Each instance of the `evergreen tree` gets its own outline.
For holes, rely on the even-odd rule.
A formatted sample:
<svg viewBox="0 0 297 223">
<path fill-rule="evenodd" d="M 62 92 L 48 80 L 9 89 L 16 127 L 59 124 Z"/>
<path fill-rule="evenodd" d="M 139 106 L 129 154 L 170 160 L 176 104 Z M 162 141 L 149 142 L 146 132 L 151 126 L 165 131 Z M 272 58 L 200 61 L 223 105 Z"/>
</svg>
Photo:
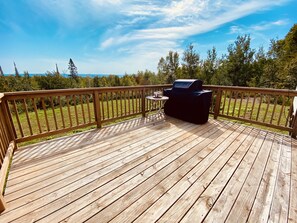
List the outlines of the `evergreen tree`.
<svg viewBox="0 0 297 223">
<path fill-rule="evenodd" d="M 70 72 L 69 76 L 75 80 L 78 81 L 78 75 L 77 68 L 74 63 L 72 59 L 70 57 L 68 68 Z"/>
<path fill-rule="evenodd" d="M 238 36 L 237 39 L 234 44 L 229 45 L 228 49 L 227 62 L 227 73 L 228 77 L 231 81 L 233 86 L 246 86 L 253 76 L 253 72 L 252 68 L 253 62 L 253 58 L 255 51 L 250 48 L 250 36 L 246 35 L 242 36 Z"/>
<path fill-rule="evenodd" d="M 17 68 L 15 62 L 14 63 L 15 73 L 15 77 L 19 78 L 20 76 Z"/>
<path fill-rule="evenodd" d="M 189 44 L 184 52 L 183 61 L 184 61 L 183 65 L 183 69 L 186 74 L 187 77 L 193 79 L 197 78 L 198 73 L 198 69 L 200 65 L 200 58 L 199 54 L 195 52 L 193 44 Z"/>
<path fill-rule="evenodd" d="M 4 73 L 1 66 L 0 67 L 0 76 L 2 76 L 3 78 L 4 74 Z"/>
<path fill-rule="evenodd" d="M 56 66 L 56 74 L 60 74 L 57 63 Z"/>
<path fill-rule="evenodd" d="M 216 48 L 214 47 L 213 46 L 212 50 L 208 50 L 207 53 L 207 58 L 203 63 L 201 74 L 199 78 L 202 79 L 204 84 L 211 84 L 212 80 L 216 73 L 218 68 L 218 62 Z"/>
<path fill-rule="evenodd" d="M 177 76 L 179 65 L 179 55 L 177 52 L 169 51 L 169 52 L 165 60 L 162 56 L 160 59 L 158 65 L 158 69 L 160 76 L 164 77 L 162 79 L 167 83 L 173 83 Z"/>
</svg>

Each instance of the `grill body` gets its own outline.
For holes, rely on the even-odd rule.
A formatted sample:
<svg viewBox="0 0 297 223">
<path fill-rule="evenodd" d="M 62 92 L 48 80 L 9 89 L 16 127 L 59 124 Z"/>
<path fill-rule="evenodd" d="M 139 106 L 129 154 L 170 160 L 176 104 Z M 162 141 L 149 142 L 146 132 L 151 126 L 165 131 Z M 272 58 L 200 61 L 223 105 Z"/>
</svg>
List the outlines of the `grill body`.
<svg viewBox="0 0 297 223">
<path fill-rule="evenodd" d="M 169 97 L 169 99 L 164 106 L 164 110 L 165 114 L 182 120 L 197 124 L 205 124 L 208 120 L 209 114 L 209 110 L 211 102 L 212 91 L 206 90 L 202 90 L 202 81 L 194 79 L 180 79 L 175 81 L 172 88 L 164 90 L 164 95 Z"/>
</svg>

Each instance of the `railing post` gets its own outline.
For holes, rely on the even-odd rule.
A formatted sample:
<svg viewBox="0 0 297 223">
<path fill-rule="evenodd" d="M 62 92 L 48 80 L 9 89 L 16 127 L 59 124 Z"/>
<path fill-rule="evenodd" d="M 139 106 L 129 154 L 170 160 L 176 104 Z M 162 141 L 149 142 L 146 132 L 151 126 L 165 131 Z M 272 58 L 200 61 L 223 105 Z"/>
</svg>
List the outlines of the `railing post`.
<svg viewBox="0 0 297 223">
<path fill-rule="evenodd" d="M 94 91 L 93 95 L 94 101 L 94 105 L 95 117 L 97 125 L 97 128 L 101 128 L 102 127 L 101 116 L 100 106 L 99 95 L 97 91 Z"/>
<path fill-rule="evenodd" d="M 2 194 L 0 194 L 0 213 L 1 213 L 5 210 L 6 206 L 6 203 L 4 199 Z"/>
<path fill-rule="evenodd" d="M 291 134 L 292 138 L 296 138 L 297 136 L 297 111 L 296 109 L 295 113 L 292 125 L 292 136 Z"/>
<path fill-rule="evenodd" d="M 146 114 L 145 109 L 145 88 L 142 88 L 142 117 L 145 117 Z"/>
<path fill-rule="evenodd" d="M 218 89 L 217 96 L 216 94 L 216 99 L 214 111 L 214 119 L 217 119 L 218 116 L 220 111 L 220 107 L 222 94 L 222 89 Z"/>
</svg>

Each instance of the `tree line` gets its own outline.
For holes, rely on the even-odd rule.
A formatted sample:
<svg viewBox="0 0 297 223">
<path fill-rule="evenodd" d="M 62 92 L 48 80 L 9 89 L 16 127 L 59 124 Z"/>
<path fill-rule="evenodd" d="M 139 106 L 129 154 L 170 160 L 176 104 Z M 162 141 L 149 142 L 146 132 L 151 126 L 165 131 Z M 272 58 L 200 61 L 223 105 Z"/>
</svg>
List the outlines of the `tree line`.
<svg viewBox="0 0 297 223">
<path fill-rule="evenodd" d="M 215 47 L 207 51 L 207 57 L 203 60 L 195 49 L 193 44 L 188 44 L 181 57 L 177 52 L 169 51 L 167 56 L 161 57 L 158 63 L 158 69 L 157 73 L 147 70 L 143 71 L 139 71 L 135 74 L 126 74 L 122 76 L 112 75 L 107 76 L 81 77 L 78 74 L 77 69 L 72 59 L 69 60 L 69 76 L 61 75 L 57 67 L 55 71 L 49 71 L 44 75 L 38 75 L 30 76 L 28 71 L 25 71 L 23 76 L 20 75 L 15 64 L 15 74 L 5 76 L 0 65 L 0 92 L 15 91 L 22 91 L 46 89 L 82 88 L 93 87 L 122 86 L 128 86 L 158 84 L 173 83 L 174 80 L 182 78 L 202 79 L 204 84 L 242 86 L 295 89 L 297 85 L 297 24 L 294 24 L 283 40 L 271 40 L 269 48 L 266 53 L 263 47 L 256 49 L 251 48 L 251 37 L 247 35 L 238 36 L 234 43 L 230 44 L 227 49 L 227 53 L 219 57 Z"/>
</svg>

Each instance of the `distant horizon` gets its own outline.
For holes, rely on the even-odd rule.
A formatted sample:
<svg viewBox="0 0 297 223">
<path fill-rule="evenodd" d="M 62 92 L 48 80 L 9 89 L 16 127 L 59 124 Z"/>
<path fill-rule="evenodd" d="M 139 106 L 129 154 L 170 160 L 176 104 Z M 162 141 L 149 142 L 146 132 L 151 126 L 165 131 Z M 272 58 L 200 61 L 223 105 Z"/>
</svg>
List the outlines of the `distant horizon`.
<svg viewBox="0 0 297 223">
<path fill-rule="evenodd" d="M 227 53 L 228 45 L 234 43 L 238 35 L 251 35 L 251 48 L 256 49 L 263 47 L 267 52 L 271 39 L 283 39 L 297 20 L 296 5 L 296 0 L 263 0 L 259 1 L 251 0 L 218 0 L 202 1 L 198 0 L 156 1 L 109 0 L 105 1 L 99 0 L 61 0 L 57 1 L 39 0 L 24 1 L 0 1 L 0 6 L 2 13 L 0 13 L 0 47 L 1 51 L 0 60 L 0 65 L 5 73 L 12 74 L 14 70 L 13 62 L 15 62 L 19 71 L 35 71 L 31 73 L 41 73 L 55 68 L 56 63 L 61 71 L 67 71 L 69 58 L 72 58 L 80 73 L 98 73 L 131 74 L 147 70 L 156 72 L 159 59 L 167 56 L 170 50 L 178 52 L 181 60 L 184 49 L 192 43 L 196 52 L 205 59 L 208 51 L 216 47 L 218 58 Z"/>
<path fill-rule="evenodd" d="M 113 73 L 108 74 L 87 73 L 78 73 L 78 76 L 86 77 L 89 76 L 108 76 L 112 75 L 117 76 L 124 76 L 125 74 L 111 74 Z M 30 73 L 29 71 L 29 76 L 39 76 L 37 75 L 43 76 L 47 74 L 47 72 L 43 73 Z M 15 76 L 15 73 L 10 73 L 8 74 L 4 74 L 4 76 Z M 69 74 L 62 72 L 58 72 L 63 76 L 69 76 Z M 20 76 L 24 76 L 24 73 L 19 73 Z M 126 74 L 128 75 L 133 75 L 131 74 Z"/>
</svg>

